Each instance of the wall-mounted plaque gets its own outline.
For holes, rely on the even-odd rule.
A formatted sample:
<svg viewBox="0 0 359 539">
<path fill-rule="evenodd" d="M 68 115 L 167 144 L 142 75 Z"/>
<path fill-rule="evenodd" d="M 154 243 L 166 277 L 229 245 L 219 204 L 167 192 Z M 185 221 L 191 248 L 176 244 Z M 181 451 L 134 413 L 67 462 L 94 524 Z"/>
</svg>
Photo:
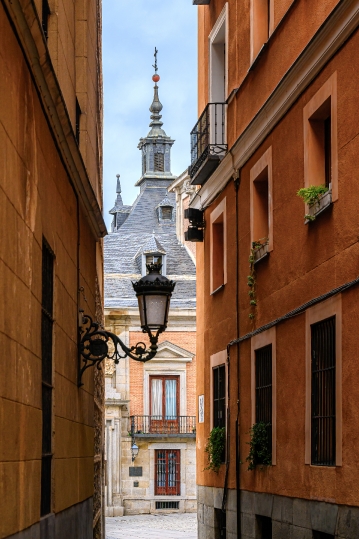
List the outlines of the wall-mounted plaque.
<svg viewBox="0 0 359 539">
<path fill-rule="evenodd" d="M 200 423 L 204 423 L 204 395 L 200 395 L 198 398 L 198 422 Z"/>
<path fill-rule="evenodd" d="M 142 468 L 143 467 L 129 467 L 129 476 L 132 477 L 139 477 L 143 475 Z"/>
</svg>

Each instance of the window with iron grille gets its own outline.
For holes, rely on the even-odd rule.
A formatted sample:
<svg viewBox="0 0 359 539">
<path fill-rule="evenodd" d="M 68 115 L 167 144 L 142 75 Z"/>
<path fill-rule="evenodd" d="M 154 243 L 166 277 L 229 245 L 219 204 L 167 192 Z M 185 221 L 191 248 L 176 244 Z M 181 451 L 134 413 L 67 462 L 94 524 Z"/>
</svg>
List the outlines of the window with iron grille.
<svg viewBox="0 0 359 539">
<path fill-rule="evenodd" d="M 272 343 L 255 351 L 255 376 L 256 416 L 256 423 L 262 422 L 268 425 L 267 430 L 270 451 L 272 448 Z"/>
<path fill-rule="evenodd" d="M 335 330 L 335 316 L 334 316 L 311 326 L 311 349 L 312 381 L 311 437 L 312 444 L 311 461 L 313 465 L 331 466 L 335 466 L 336 454 L 336 386 L 335 379 L 336 375 Z"/>
<path fill-rule="evenodd" d="M 41 476 L 41 516 L 45 515 L 51 512 L 51 488 L 52 466 L 52 392 L 53 388 L 52 383 L 52 342 L 53 320 L 53 253 L 44 239 L 42 254 L 42 312 L 41 335 L 42 365 L 42 453 Z"/>
<path fill-rule="evenodd" d="M 225 365 L 221 365 L 213 368 L 213 427 L 225 427 L 225 394 L 226 390 L 225 385 Z"/>
<path fill-rule="evenodd" d="M 156 504 L 156 509 L 179 509 L 179 502 L 167 501 L 157 501 Z"/>
<path fill-rule="evenodd" d="M 170 449 L 166 450 L 155 450 L 155 495 L 180 495 L 180 450 L 174 450 Z"/>
<path fill-rule="evenodd" d="M 154 156 L 154 166 L 155 164 L 154 170 L 156 171 L 163 172 L 164 170 L 164 154 L 162 153 L 155 153 Z"/>
</svg>

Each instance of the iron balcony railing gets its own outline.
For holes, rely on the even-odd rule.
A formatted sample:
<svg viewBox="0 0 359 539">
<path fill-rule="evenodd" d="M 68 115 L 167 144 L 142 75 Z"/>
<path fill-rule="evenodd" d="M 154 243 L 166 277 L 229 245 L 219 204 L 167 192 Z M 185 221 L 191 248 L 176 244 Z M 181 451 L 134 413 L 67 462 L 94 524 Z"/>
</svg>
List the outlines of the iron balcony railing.
<svg viewBox="0 0 359 539">
<path fill-rule="evenodd" d="M 143 436 L 150 435 L 174 435 L 179 436 L 184 435 L 188 436 L 189 435 L 195 436 L 196 432 L 196 416 L 141 416 L 137 415 L 135 416 L 130 416 L 130 423 L 129 434 L 137 437 L 143 435 Z"/>
<path fill-rule="evenodd" d="M 192 184 L 203 184 L 219 163 L 226 153 L 228 148 L 225 135 L 226 103 L 208 103 L 191 132 L 191 164 L 189 168 L 189 174 L 192 179 Z M 201 177 L 197 178 L 200 172 L 202 172 Z"/>
</svg>

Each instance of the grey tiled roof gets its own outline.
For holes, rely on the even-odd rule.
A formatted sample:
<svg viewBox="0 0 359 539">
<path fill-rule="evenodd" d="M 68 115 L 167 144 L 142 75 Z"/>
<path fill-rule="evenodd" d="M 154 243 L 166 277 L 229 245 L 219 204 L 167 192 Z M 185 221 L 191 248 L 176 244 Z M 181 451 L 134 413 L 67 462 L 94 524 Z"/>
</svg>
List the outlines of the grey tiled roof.
<svg viewBox="0 0 359 539">
<path fill-rule="evenodd" d="M 175 212 L 175 195 L 166 191 L 171 182 L 165 179 L 161 183 L 157 180 L 152 182 L 147 180 L 140 193 L 134 203 L 127 219 L 118 231 L 109 234 L 104 240 L 105 294 L 105 307 L 114 308 L 137 307 L 137 300 L 132 287 L 131 281 L 137 280 L 141 277 L 140 272 L 139 253 L 140 249 L 153 245 L 159 252 L 158 245 L 166 252 L 167 260 L 167 276 L 176 276 L 176 286 L 171 301 L 171 308 L 195 308 L 196 298 L 195 266 L 185 247 L 180 244 L 176 235 Z M 174 207 L 173 220 L 159 223 L 155 208 L 167 197 L 170 204 Z"/>
</svg>

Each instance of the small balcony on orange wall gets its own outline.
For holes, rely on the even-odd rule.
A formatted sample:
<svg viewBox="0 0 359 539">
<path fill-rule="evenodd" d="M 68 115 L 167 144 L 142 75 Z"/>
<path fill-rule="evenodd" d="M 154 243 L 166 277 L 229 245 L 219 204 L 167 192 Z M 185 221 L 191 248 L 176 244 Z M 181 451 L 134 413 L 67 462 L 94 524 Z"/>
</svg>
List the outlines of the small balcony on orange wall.
<svg viewBox="0 0 359 539">
<path fill-rule="evenodd" d="M 196 416 L 141 416 L 137 415 L 129 417 L 129 434 L 138 438 L 179 437 L 185 437 L 196 438 Z"/>
<path fill-rule="evenodd" d="M 207 181 L 226 154 L 228 149 L 226 142 L 226 103 L 208 103 L 191 132 L 191 164 L 189 168 L 189 173 L 192 185 L 202 185 Z"/>
</svg>

